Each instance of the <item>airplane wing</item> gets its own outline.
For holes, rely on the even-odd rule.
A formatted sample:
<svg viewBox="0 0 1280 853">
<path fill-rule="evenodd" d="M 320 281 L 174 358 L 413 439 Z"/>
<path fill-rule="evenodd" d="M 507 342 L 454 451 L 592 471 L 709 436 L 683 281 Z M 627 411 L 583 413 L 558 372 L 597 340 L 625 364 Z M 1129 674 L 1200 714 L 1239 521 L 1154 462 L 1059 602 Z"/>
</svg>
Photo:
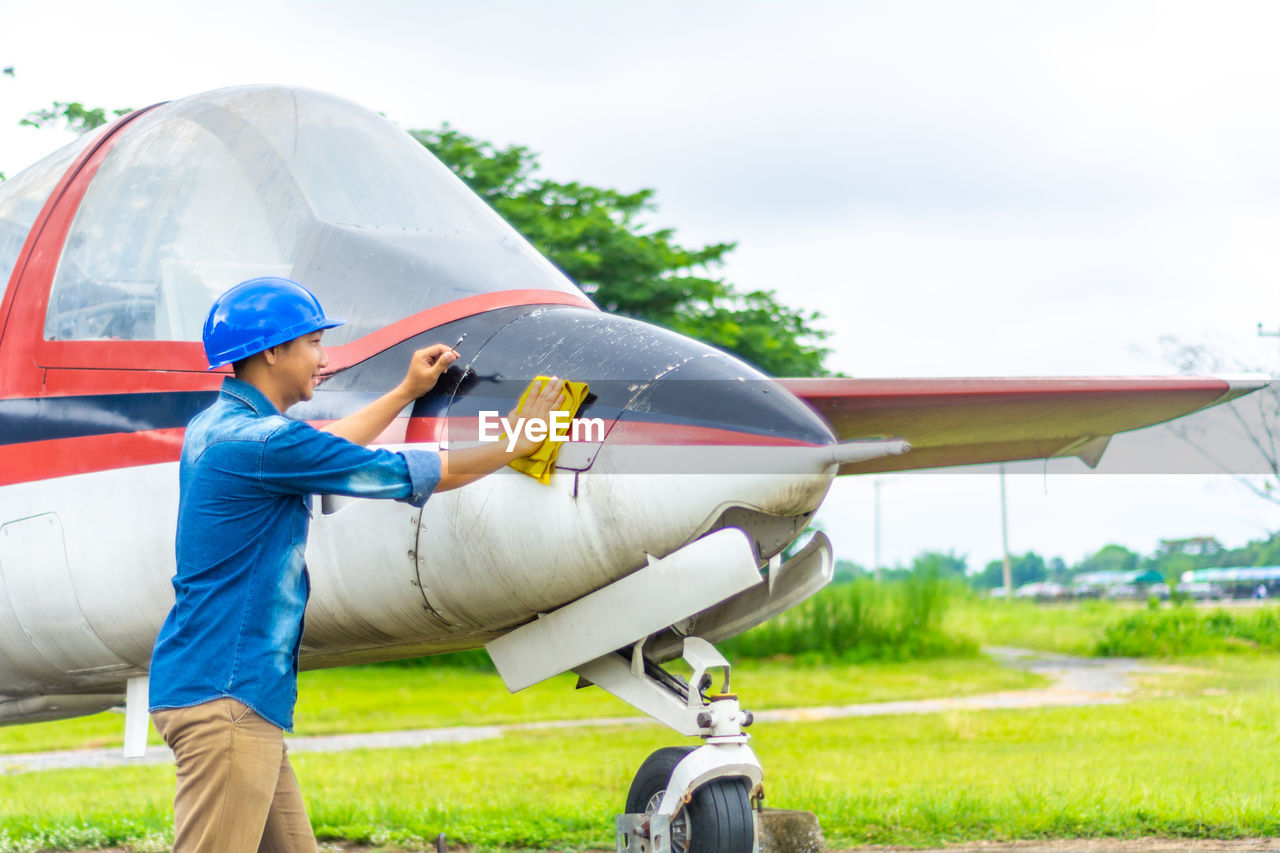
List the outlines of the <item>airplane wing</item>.
<svg viewBox="0 0 1280 853">
<path fill-rule="evenodd" d="M 904 439 L 912 445 L 909 453 L 841 464 L 839 474 L 871 473 L 1055 457 L 1076 456 L 1094 468 L 1113 434 L 1172 420 L 1266 387 L 1268 376 L 1223 377 L 1171 377 L 839 379 L 799 378 L 776 380 L 805 401 L 827 422 L 839 441 L 885 438 Z"/>
</svg>

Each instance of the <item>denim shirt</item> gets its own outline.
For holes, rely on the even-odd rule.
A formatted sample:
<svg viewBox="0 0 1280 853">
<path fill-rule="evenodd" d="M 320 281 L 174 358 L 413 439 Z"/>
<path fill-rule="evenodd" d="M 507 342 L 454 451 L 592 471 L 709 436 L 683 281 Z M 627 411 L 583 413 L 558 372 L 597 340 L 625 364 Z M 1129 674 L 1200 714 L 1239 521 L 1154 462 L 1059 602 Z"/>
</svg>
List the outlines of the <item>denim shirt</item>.
<svg viewBox="0 0 1280 853">
<path fill-rule="evenodd" d="M 304 554 L 310 517 L 310 496 L 315 493 L 396 499 L 421 507 L 440 480 L 440 455 L 429 451 L 396 452 L 366 448 L 281 415 L 263 393 L 249 383 L 227 377 L 216 403 L 193 418 L 186 431 L 179 469 L 180 488 L 176 548 L 175 602 L 156 640 L 150 671 L 150 710 L 185 707 L 228 696 L 242 702 L 271 723 L 291 732 L 304 611 L 310 589 Z"/>
</svg>

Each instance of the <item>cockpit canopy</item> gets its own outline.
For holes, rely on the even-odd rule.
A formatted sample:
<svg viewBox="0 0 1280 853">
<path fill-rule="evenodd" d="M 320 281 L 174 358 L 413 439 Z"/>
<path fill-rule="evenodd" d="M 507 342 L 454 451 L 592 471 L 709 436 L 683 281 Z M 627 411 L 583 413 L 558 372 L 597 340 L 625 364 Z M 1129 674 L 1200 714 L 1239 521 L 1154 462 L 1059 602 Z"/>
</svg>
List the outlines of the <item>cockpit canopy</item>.
<svg viewBox="0 0 1280 853">
<path fill-rule="evenodd" d="M 298 88 L 240 87 L 193 96 L 156 107 L 124 127 L 89 186 L 72 223 L 55 273 L 44 330 L 45 340 L 125 340 L 198 341 L 211 300 L 236 282 L 259 275 L 283 275 L 304 283 L 318 295 L 329 313 L 349 321 L 326 334 L 326 344 L 344 344 L 421 310 L 469 296 L 510 290 L 541 289 L 580 295 L 580 291 L 418 142 L 373 112 L 332 96 Z M 31 170 L 64 170 L 71 156 L 52 156 Z M 42 175 L 18 176 L 16 186 L 53 185 L 61 171 L 45 182 Z M 5 212 L 8 186 L 0 190 L 0 218 Z"/>
</svg>

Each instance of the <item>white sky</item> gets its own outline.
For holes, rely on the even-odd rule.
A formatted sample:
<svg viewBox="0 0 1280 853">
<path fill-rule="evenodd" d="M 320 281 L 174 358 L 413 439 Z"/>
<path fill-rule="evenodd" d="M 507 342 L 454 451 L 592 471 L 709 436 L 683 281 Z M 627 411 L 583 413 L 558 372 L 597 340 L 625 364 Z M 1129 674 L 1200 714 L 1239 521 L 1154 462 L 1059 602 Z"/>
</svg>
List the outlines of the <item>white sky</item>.
<svg viewBox="0 0 1280 853">
<path fill-rule="evenodd" d="M 222 2 L 23 3 L 6 10 L 0 65 L 16 67 L 16 78 L 0 77 L 0 170 L 12 175 L 66 138 L 14 126 L 27 112 L 58 100 L 131 107 L 239 83 L 289 83 L 330 91 L 385 113 L 404 128 L 452 125 L 495 143 L 520 143 L 540 153 L 546 175 L 626 189 L 657 189 L 655 224 L 674 227 L 685 242 L 739 241 L 723 274 L 741 288 L 775 288 L 786 303 L 825 313 L 835 369 L 857 376 L 1144 374 L 1174 372 L 1161 356 L 1160 336 L 1212 341 L 1259 368 L 1276 364 L 1280 340 L 1255 337 L 1256 323 L 1280 328 L 1280 113 L 1273 105 L 1280 64 L 1274 45 L 1280 10 L 1274 3 L 1078 2 L 632 2 Z M 1149 552 L 1161 537 L 1216 535 L 1233 546 L 1280 527 L 1280 512 L 1221 476 L 1073 476 L 1083 465 L 1058 462 L 1009 479 L 1010 547 L 1074 560 L 1111 541 Z M 882 489 L 883 560 L 903 563 L 922 549 L 956 550 L 977 567 L 1000 554 L 999 481 L 988 473 L 888 476 Z M 820 515 L 841 556 L 871 564 L 874 529 L 870 478 L 839 480 Z"/>
</svg>

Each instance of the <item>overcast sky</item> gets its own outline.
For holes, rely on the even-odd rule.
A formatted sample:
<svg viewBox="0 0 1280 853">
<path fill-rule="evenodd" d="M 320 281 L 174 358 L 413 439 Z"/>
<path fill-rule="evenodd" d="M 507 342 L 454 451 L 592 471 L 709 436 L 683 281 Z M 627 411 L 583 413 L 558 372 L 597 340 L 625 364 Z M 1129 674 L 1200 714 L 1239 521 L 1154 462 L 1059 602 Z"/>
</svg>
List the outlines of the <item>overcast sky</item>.
<svg viewBox="0 0 1280 853">
<path fill-rule="evenodd" d="M 57 100 L 134 107 L 237 83 L 289 83 L 330 91 L 382 112 L 406 129 L 449 123 L 474 136 L 537 150 L 547 175 L 625 189 L 655 188 L 660 209 L 651 219 L 690 243 L 738 241 L 723 274 L 741 288 L 772 288 L 789 304 L 824 313 L 834 369 L 856 376 L 1147 374 L 1174 372 L 1162 353 L 1162 336 L 1212 344 L 1245 364 L 1275 370 L 1280 339 L 1256 337 L 1257 323 L 1280 330 L 1280 113 L 1274 106 L 1280 59 L 1275 43 L 1280 7 L 1271 3 L 1079 2 L 814 3 L 686 2 L 224 2 L 23 3 L 6 11 L 0 58 L 17 76 L 0 78 L 0 169 L 10 175 L 66 140 L 55 133 L 15 127 L 27 112 Z M 1163 537 L 1214 535 L 1233 546 L 1280 528 L 1280 512 L 1221 476 L 1092 475 L 1070 460 L 1009 477 L 1010 547 L 1075 560 L 1111 541 L 1147 552 Z M 989 472 L 886 477 L 881 488 L 883 562 L 904 562 L 923 549 L 955 550 L 977 567 L 1000 554 L 999 483 Z M 841 556 L 871 564 L 874 526 L 871 479 L 839 480 L 821 514 Z"/>
</svg>

